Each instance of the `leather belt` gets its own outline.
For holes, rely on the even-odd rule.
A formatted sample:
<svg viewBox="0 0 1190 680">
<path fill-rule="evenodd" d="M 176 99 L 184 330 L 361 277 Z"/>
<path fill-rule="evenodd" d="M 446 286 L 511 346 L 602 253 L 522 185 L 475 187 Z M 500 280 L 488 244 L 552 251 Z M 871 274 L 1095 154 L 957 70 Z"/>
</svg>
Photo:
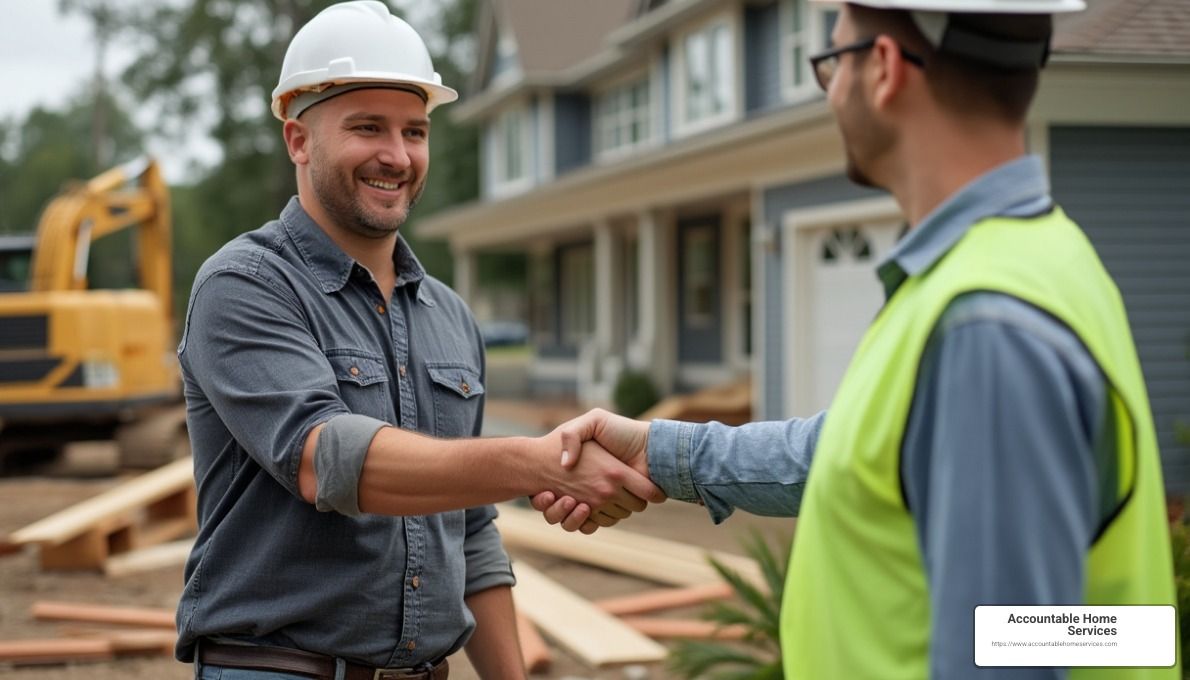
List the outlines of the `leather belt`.
<svg viewBox="0 0 1190 680">
<path fill-rule="evenodd" d="M 336 663 L 333 657 L 295 649 L 275 647 L 231 645 L 202 640 L 198 646 L 198 660 L 203 664 L 253 670 L 259 670 L 299 674 L 322 680 L 335 680 Z M 448 662 L 444 659 L 435 665 L 417 669 L 377 668 L 347 662 L 345 680 L 445 680 L 448 676 Z"/>
</svg>

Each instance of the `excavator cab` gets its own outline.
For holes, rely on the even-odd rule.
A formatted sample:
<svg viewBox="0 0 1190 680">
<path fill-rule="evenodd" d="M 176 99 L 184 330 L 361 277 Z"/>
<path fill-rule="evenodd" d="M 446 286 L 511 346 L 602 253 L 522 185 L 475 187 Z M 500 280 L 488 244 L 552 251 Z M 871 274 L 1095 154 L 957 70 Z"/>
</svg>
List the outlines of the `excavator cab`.
<svg viewBox="0 0 1190 680">
<path fill-rule="evenodd" d="M 0 470 L 8 454 L 32 447 L 39 451 L 57 451 L 74 442 L 109 442 L 118 447 L 122 461 L 127 465 L 156 466 L 187 452 L 172 316 L 169 190 L 153 160 L 140 159 L 63 190 L 43 211 L 35 237 L 0 242 L 0 410 Z M 92 289 L 87 282 L 88 255 L 93 242 L 123 230 L 134 230 L 135 287 L 119 289 Z"/>
<path fill-rule="evenodd" d="M 35 237 L 31 235 L 8 235 L 0 237 L 0 293 L 24 291 L 28 289 Z"/>
</svg>

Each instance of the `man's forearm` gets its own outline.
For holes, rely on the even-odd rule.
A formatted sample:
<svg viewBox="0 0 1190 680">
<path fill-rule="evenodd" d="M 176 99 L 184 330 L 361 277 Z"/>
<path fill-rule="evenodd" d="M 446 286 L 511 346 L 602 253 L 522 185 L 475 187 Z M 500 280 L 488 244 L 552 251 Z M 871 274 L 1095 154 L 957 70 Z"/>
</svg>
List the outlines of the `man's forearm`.
<svg viewBox="0 0 1190 680">
<path fill-rule="evenodd" d="M 593 452 L 573 469 L 563 470 L 556 463 L 562 445 L 558 434 L 538 438 L 438 439 L 392 427 L 384 427 L 375 434 L 367 448 L 358 477 L 357 508 L 332 508 L 348 514 L 359 512 L 393 515 L 422 515 L 484 505 L 548 490 L 565 493 L 599 508 L 613 503 L 625 507 L 633 506 L 632 493 L 641 498 L 664 498 L 650 482 L 604 451 Z M 315 450 L 321 426 L 311 432 L 304 447 L 298 481 L 304 498 L 312 503 L 319 495 L 319 484 L 325 472 L 316 472 Z M 339 460 L 319 458 L 321 467 L 345 464 Z"/>
<path fill-rule="evenodd" d="M 496 679 L 519 679 L 526 675 L 516 631 L 516 620 L 510 586 L 499 586 L 479 591 L 466 598 L 466 603 L 476 620 L 476 630 L 464 648 L 468 657 L 480 678 L 485 680 Z"/>
</svg>

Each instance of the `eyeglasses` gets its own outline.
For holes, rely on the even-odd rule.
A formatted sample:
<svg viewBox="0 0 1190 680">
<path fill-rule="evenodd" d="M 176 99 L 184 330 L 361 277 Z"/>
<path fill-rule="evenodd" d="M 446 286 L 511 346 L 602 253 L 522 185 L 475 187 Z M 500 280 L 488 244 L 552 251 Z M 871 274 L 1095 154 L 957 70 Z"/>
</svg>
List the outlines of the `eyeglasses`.
<svg viewBox="0 0 1190 680">
<path fill-rule="evenodd" d="M 851 52 L 856 52 L 866 50 L 875 46 L 877 38 L 873 37 L 846 45 L 833 48 L 810 56 L 809 61 L 818 84 L 824 91 L 828 90 L 831 82 L 838 69 L 839 59 L 841 55 Z M 921 68 L 925 68 L 925 62 L 923 58 L 906 50 L 902 47 L 899 52 L 905 60 Z"/>
</svg>

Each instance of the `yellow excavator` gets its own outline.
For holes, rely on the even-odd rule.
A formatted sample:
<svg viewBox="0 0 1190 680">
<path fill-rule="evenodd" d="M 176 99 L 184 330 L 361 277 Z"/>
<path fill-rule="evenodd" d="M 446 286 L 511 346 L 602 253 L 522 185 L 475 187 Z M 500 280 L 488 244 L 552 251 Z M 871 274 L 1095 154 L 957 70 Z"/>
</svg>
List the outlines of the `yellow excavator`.
<svg viewBox="0 0 1190 680">
<path fill-rule="evenodd" d="M 53 456 L 76 442 L 115 442 L 123 465 L 149 468 L 188 453 L 172 322 L 171 240 L 169 192 L 156 163 L 146 157 L 107 171 L 90 180 L 67 187 L 44 209 L 34 236 L 0 238 L 0 470 L 9 458 Z M 134 229 L 135 286 L 124 289 L 90 289 L 87 268 L 92 242 L 127 229 Z"/>
</svg>

